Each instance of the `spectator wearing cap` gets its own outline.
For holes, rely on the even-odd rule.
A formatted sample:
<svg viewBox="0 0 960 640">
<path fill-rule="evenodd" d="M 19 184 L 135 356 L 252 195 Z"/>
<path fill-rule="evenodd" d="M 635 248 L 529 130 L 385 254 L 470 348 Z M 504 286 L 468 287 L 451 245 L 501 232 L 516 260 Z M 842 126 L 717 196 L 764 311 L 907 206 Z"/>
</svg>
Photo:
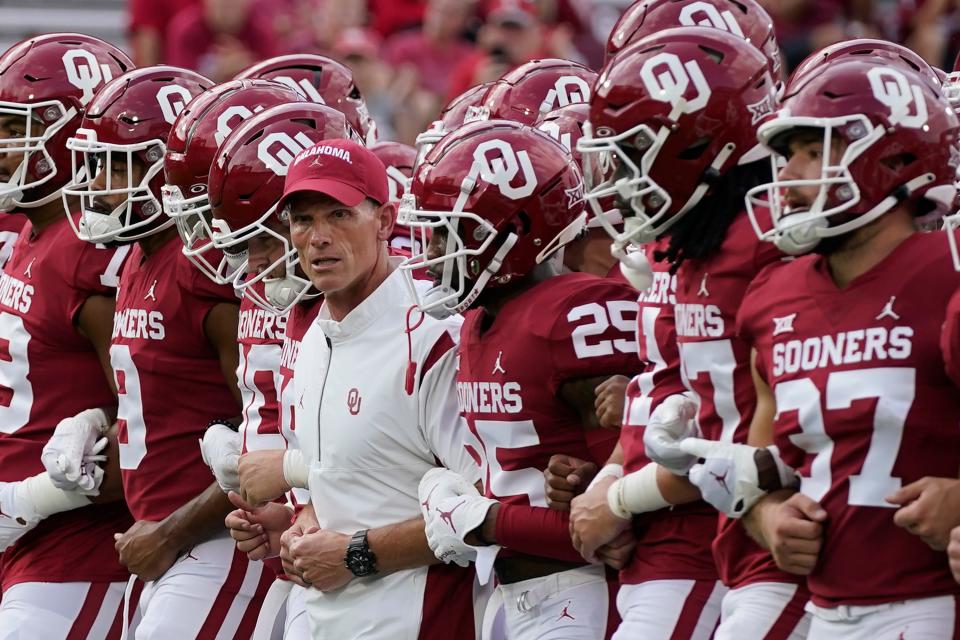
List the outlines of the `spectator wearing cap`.
<svg viewBox="0 0 960 640">
<path fill-rule="evenodd" d="M 218 82 L 227 81 L 256 61 L 274 56 L 275 48 L 272 23 L 261 14 L 256 0 L 204 0 L 180 11 L 171 21 L 167 36 L 166 56 L 170 64 L 198 71 Z"/>
<path fill-rule="evenodd" d="M 294 373 L 295 397 L 299 398 L 297 429 L 317 527 L 297 523 L 283 535 L 281 558 L 290 577 L 308 587 L 307 607 L 312 637 L 345 640 L 356 638 L 474 638 L 472 571 L 453 565 L 440 565 L 426 542 L 417 485 L 425 473 L 441 464 L 476 482 L 480 471 L 464 446 L 468 433 L 457 408 L 455 383 L 456 349 L 460 318 L 438 321 L 420 313 L 387 247 L 395 216 L 394 205 L 388 202 L 387 169 L 373 153 L 354 141 L 328 140 L 300 153 L 290 165 L 279 209 L 289 221 L 291 239 L 307 278 L 325 295 L 322 307 L 303 339 Z"/>
<path fill-rule="evenodd" d="M 475 85 L 496 80 L 510 70 L 530 60 L 545 56 L 545 31 L 540 21 L 537 6 L 533 0 L 493 0 L 488 5 L 485 21 L 478 34 L 478 51 L 459 62 L 453 73 L 446 97 L 448 101 Z"/>
</svg>

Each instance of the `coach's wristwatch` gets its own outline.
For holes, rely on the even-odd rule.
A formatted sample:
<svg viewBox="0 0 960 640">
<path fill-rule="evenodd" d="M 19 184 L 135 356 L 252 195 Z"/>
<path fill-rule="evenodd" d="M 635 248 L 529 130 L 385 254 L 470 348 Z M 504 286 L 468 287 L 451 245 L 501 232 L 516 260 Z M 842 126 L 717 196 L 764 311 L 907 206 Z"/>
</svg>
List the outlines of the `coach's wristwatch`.
<svg viewBox="0 0 960 640">
<path fill-rule="evenodd" d="M 375 574 L 377 573 L 376 564 L 377 560 L 376 556 L 369 548 L 367 537 L 368 530 L 362 530 L 355 533 L 352 537 L 348 546 L 344 560 L 347 567 L 356 577 L 363 577 Z"/>
</svg>

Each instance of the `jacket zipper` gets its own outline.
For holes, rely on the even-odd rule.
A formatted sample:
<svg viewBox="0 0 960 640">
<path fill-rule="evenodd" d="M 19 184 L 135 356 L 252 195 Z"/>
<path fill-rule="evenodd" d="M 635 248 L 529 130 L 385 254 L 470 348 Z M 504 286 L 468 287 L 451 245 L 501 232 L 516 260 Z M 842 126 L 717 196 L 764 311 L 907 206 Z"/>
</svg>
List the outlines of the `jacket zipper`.
<svg viewBox="0 0 960 640">
<path fill-rule="evenodd" d="M 320 415 L 322 411 L 323 404 L 323 400 L 326 384 L 332 364 L 332 341 L 326 334 L 324 337 L 328 347 L 328 362 L 321 388 L 320 400 L 318 408 L 317 418 L 318 430 L 318 463 L 322 462 L 322 450 L 321 443 L 322 439 L 321 434 L 321 424 Z"/>
</svg>

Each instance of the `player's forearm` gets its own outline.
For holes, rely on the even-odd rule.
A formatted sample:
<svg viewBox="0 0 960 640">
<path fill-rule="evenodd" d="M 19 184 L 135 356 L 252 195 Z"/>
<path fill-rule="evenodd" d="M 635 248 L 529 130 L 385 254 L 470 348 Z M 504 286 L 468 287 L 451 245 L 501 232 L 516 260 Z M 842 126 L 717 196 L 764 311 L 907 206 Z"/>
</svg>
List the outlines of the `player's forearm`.
<svg viewBox="0 0 960 640">
<path fill-rule="evenodd" d="M 523 505 L 511 505 L 500 503 L 491 508 L 483 527 L 484 541 L 489 544 L 496 544 L 522 553 L 572 562 L 583 562 L 582 557 L 572 545 L 569 530 L 569 513 L 541 507 L 531 507 Z M 492 519 L 494 523 L 492 529 L 488 524 Z"/>
<path fill-rule="evenodd" d="M 657 467 L 657 484 L 664 499 L 672 505 L 682 505 L 697 501 L 701 499 L 700 490 L 685 477 L 677 475 L 662 467 Z"/>
<path fill-rule="evenodd" d="M 440 563 L 427 543 L 423 519 L 420 517 L 403 522 L 372 529 L 368 532 L 368 545 L 377 558 L 377 570 L 381 573 L 386 573 L 416 568 Z"/>
<path fill-rule="evenodd" d="M 763 526 L 763 521 L 765 516 L 769 511 L 785 501 L 794 493 L 796 493 L 796 489 L 785 489 L 770 493 L 761 498 L 743 517 L 741 521 L 748 534 L 764 549 L 769 549 L 769 545 L 766 538 Z"/>
<path fill-rule="evenodd" d="M 234 508 L 215 481 L 208 488 L 164 519 L 163 524 L 164 534 L 181 550 L 207 540 L 223 530 L 224 517 Z"/>
</svg>

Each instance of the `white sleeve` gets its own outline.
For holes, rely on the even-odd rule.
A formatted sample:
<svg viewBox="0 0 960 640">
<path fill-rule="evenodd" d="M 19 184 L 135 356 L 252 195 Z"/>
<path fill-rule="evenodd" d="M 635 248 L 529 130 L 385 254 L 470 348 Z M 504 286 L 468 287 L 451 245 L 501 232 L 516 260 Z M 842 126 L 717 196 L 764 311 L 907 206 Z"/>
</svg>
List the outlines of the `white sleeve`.
<svg viewBox="0 0 960 640">
<path fill-rule="evenodd" d="M 421 426 L 430 449 L 445 467 L 458 473 L 473 484 L 480 479 L 480 468 L 465 446 L 469 438 L 469 431 L 465 421 L 460 414 L 456 392 L 456 370 L 457 350 L 455 344 L 424 373 L 419 390 L 419 407 Z"/>
</svg>

